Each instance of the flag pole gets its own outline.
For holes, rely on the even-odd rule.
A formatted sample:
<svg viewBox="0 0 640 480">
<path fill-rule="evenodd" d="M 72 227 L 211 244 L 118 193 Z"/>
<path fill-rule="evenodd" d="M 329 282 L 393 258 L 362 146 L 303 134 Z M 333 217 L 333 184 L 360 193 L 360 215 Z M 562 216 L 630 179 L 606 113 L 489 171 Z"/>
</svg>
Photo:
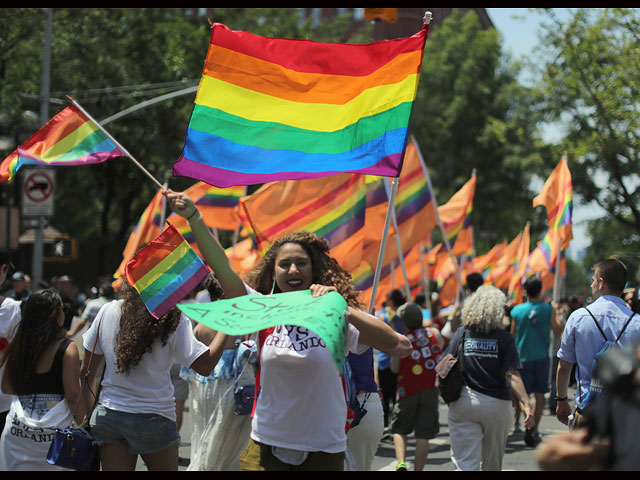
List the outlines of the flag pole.
<svg viewBox="0 0 640 480">
<path fill-rule="evenodd" d="M 558 234 L 557 245 L 557 254 L 555 269 L 554 283 L 553 294 L 553 301 L 557 303 L 559 295 L 559 284 L 560 268 L 561 246 L 561 239 Z"/>
<path fill-rule="evenodd" d="M 557 242 L 557 256 L 556 260 L 554 280 L 553 297 L 553 301 L 557 303 L 559 298 L 559 281 L 560 265 L 561 245 L 562 241 L 561 240 L 558 228 L 556 231 L 558 235 Z M 562 161 L 567 161 L 567 152 L 565 151 L 562 158 Z"/>
<path fill-rule="evenodd" d="M 460 287 L 462 286 L 461 276 L 454 256 L 445 231 L 444 226 L 439 215 L 437 201 L 433 190 L 432 183 L 418 144 L 412 136 L 412 141 L 414 142 L 418 156 L 419 156 L 422 169 L 428 184 L 433 200 L 436 219 L 442 233 L 444 243 L 451 258 L 456 276 Z"/>
<path fill-rule="evenodd" d="M 395 205 L 393 205 L 391 209 L 392 211 L 392 220 L 394 225 L 395 233 L 394 237 L 395 237 L 396 244 L 398 251 L 398 258 L 402 271 L 404 279 L 405 285 L 405 290 L 407 301 L 411 301 L 411 293 L 406 267 L 404 260 L 403 252 L 401 243 L 399 235 L 400 235 L 395 209 Z M 387 195 L 391 194 L 390 193 L 390 189 L 388 177 L 386 177 L 383 179 Z"/>
<path fill-rule="evenodd" d="M 370 302 L 369 309 L 369 314 L 374 312 L 377 289 L 381 273 L 383 259 L 386 248 L 386 243 L 389 230 L 392 213 L 399 181 L 397 176 L 395 177 L 391 185 L 391 191 L 389 195 L 389 200 L 385 220 L 384 229 L 375 272 L 374 277 Z"/>
<path fill-rule="evenodd" d="M 149 177 L 159 188 L 164 190 L 165 188 L 162 184 L 147 171 L 134 157 L 111 136 L 88 112 L 71 97 L 67 95 L 67 98 L 87 116 L 91 121 L 95 123 L 106 136 L 127 156 L 133 161 L 133 163 L 141 169 L 145 175 Z"/>
</svg>

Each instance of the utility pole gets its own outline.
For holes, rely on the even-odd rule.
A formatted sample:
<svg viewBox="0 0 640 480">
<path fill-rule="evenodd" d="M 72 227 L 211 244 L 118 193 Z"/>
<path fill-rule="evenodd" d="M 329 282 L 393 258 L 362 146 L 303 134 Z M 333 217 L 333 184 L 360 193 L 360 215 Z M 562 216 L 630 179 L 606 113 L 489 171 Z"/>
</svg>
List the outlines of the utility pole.
<svg viewBox="0 0 640 480">
<path fill-rule="evenodd" d="M 42 127 L 49 119 L 50 74 L 51 46 L 53 12 L 53 8 L 45 8 L 44 11 L 46 16 L 45 25 L 45 33 L 42 76 L 40 100 L 40 123 Z M 32 262 L 32 289 L 37 290 L 42 282 L 43 268 L 43 259 L 44 229 L 49 220 L 45 217 L 39 217 L 35 226 L 35 236 L 33 245 Z"/>
</svg>

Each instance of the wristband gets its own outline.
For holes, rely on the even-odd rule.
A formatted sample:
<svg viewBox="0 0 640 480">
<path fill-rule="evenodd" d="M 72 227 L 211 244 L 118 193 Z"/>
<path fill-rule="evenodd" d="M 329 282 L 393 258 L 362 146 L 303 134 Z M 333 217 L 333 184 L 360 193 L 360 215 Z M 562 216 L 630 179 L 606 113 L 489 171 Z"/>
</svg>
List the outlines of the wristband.
<svg viewBox="0 0 640 480">
<path fill-rule="evenodd" d="M 555 400 L 559 402 L 565 401 L 569 401 L 568 400 L 567 396 L 561 397 L 557 397 L 556 395 Z"/>
<path fill-rule="evenodd" d="M 188 222 L 192 222 L 191 221 L 196 214 L 200 212 L 199 211 L 196 206 L 194 211 L 187 219 Z"/>
</svg>

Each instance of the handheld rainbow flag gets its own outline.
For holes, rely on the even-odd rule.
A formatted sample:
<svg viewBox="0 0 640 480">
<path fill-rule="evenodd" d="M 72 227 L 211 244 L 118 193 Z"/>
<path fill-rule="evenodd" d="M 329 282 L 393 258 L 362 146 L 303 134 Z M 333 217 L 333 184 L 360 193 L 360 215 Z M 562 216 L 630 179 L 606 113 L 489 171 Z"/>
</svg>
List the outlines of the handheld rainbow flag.
<svg viewBox="0 0 640 480">
<path fill-rule="evenodd" d="M 417 89 L 428 25 L 412 37 L 368 44 L 325 43 L 294 39 L 268 38 L 241 31 L 234 31 L 216 22 L 212 27 L 211 39 L 182 154 L 173 167 L 173 175 L 195 178 L 215 186 L 222 187 L 321 177 L 345 172 L 397 177 L 401 171 L 410 115 Z"/>
<path fill-rule="evenodd" d="M 174 226 L 170 225 L 161 234 L 144 247 L 127 263 L 125 272 L 128 283 L 137 290 L 151 315 L 159 319 L 195 288 L 206 277 L 210 270 L 180 234 Z"/>
<path fill-rule="evenodd" d="M 30 138 L 1 162 L 0 167 L 0 183 L 12 180 L 20 168 L 25 165 L 75 166 L 100 163 L 114 157 L 124 156 L 125 152 L 106 136 L 96 123 L 91 119 L 73 103 L 57 114 Z"/>
</svg>

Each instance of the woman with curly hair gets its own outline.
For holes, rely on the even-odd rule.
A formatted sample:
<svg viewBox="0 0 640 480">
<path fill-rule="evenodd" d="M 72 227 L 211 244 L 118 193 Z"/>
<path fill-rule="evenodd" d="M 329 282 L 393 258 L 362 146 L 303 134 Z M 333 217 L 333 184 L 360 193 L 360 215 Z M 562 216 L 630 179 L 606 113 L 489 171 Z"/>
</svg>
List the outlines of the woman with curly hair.
<svg viewBox="0 0 640 480">
<path fill-rule="evenodd" d="M 190 321 L 175 307 L 158 319 L 151 316 L 136 289 L 124 282 L 119 298 L 103 306 L 88 331 L 83 334 L 84 354 L 83 372 L 88 371 L 89 384 L 94 384 L 98 366 L 105 360 L 104 371 L 98 403 L 90 419 L 91 431 L 99 445 L 103 470 L 134 470 L 139 454 L 149 470 L 177 470 L 179 441 L 173 387 L 169 373 L 174 362 L 191 368 L 202 375 L 209 376 L 222 354 L 226 336 L 221 334 L 216 336 L 207 347 L 194 337 Z M 93 361 L 89 362 L 94 344 L 96 345 Z"/>
<path fill-rule="evenodd" d="M 462 312 L 462 327 L 457 330 L 445 353 L 454 354 L 462 341 L 459 358 L 462 363 L 464 382 L 460 398 L 449 405 L 448 414 L 452 460 L 458 470 L 500 470 L 513 415 L 511 390 L 525 406 L 525 427 L 530 428 L 534 422 L 532 410 L 519 371 L 521 365 L 513 336 L 501 326 L 507 297 L 498 289 L 487 285 L 478 288 L 476 292 L 466 299 Z"/>
<path fill-rule="evenodd" d="M 2 361 L 5 367 L 2 383 L 2 392 L 15 395 L 0 442 L 0 470 L 57 470 L 62 468 L 47 464 L 46 457 L 55 429 L 69 427 L 73 420 L 79 425 L 83 423 L 87 413 L 88 395 L 82 395 L 80 379 L 79 352 L 75 343 L 65 337 L 62 327 L 64 320 L 64 310 L 60 295 L 53 289 L 35 291 L 23 306 L 22 319 Z"/>
<path fill-rule="evenodd" d="M 258 459 L 255 468 L 270 470 L 343 470 L 347 438 L 346 432 L 347 408 L 340 372 L 336 370 L 326 345 L 313 331 L 297 326 L 287 325 L 284 317 L 283 324 L 258 334 L 260 368 L 259 377 L 260 391 L 255 407 L 249 445 L 240 464 L 247 470 L 250 458 Z M 362 306 L 349 275 L 329 253 L 329 243 L 324 239 L 308 232 L 293 232 L 275 241 L 254 270 L 247 275 L 245 283 L 231 267 L 221 246 L 208 230 L 192 199 L 183 193 L 167 191 L 166 195 L 173 210 L 188 219 L 201 252 L 221 284 L 227 298 L 256 293 L 264 294 L 309 290 L 314 297 L 335 290 L 344 297 L 348 305 L 348 325 L 345 355 L 350 352 L 362 353 L 369 346 L 403 355 L 408 355 L 410 342 L 374 317 L 361 311 Z"/>
</svg>

